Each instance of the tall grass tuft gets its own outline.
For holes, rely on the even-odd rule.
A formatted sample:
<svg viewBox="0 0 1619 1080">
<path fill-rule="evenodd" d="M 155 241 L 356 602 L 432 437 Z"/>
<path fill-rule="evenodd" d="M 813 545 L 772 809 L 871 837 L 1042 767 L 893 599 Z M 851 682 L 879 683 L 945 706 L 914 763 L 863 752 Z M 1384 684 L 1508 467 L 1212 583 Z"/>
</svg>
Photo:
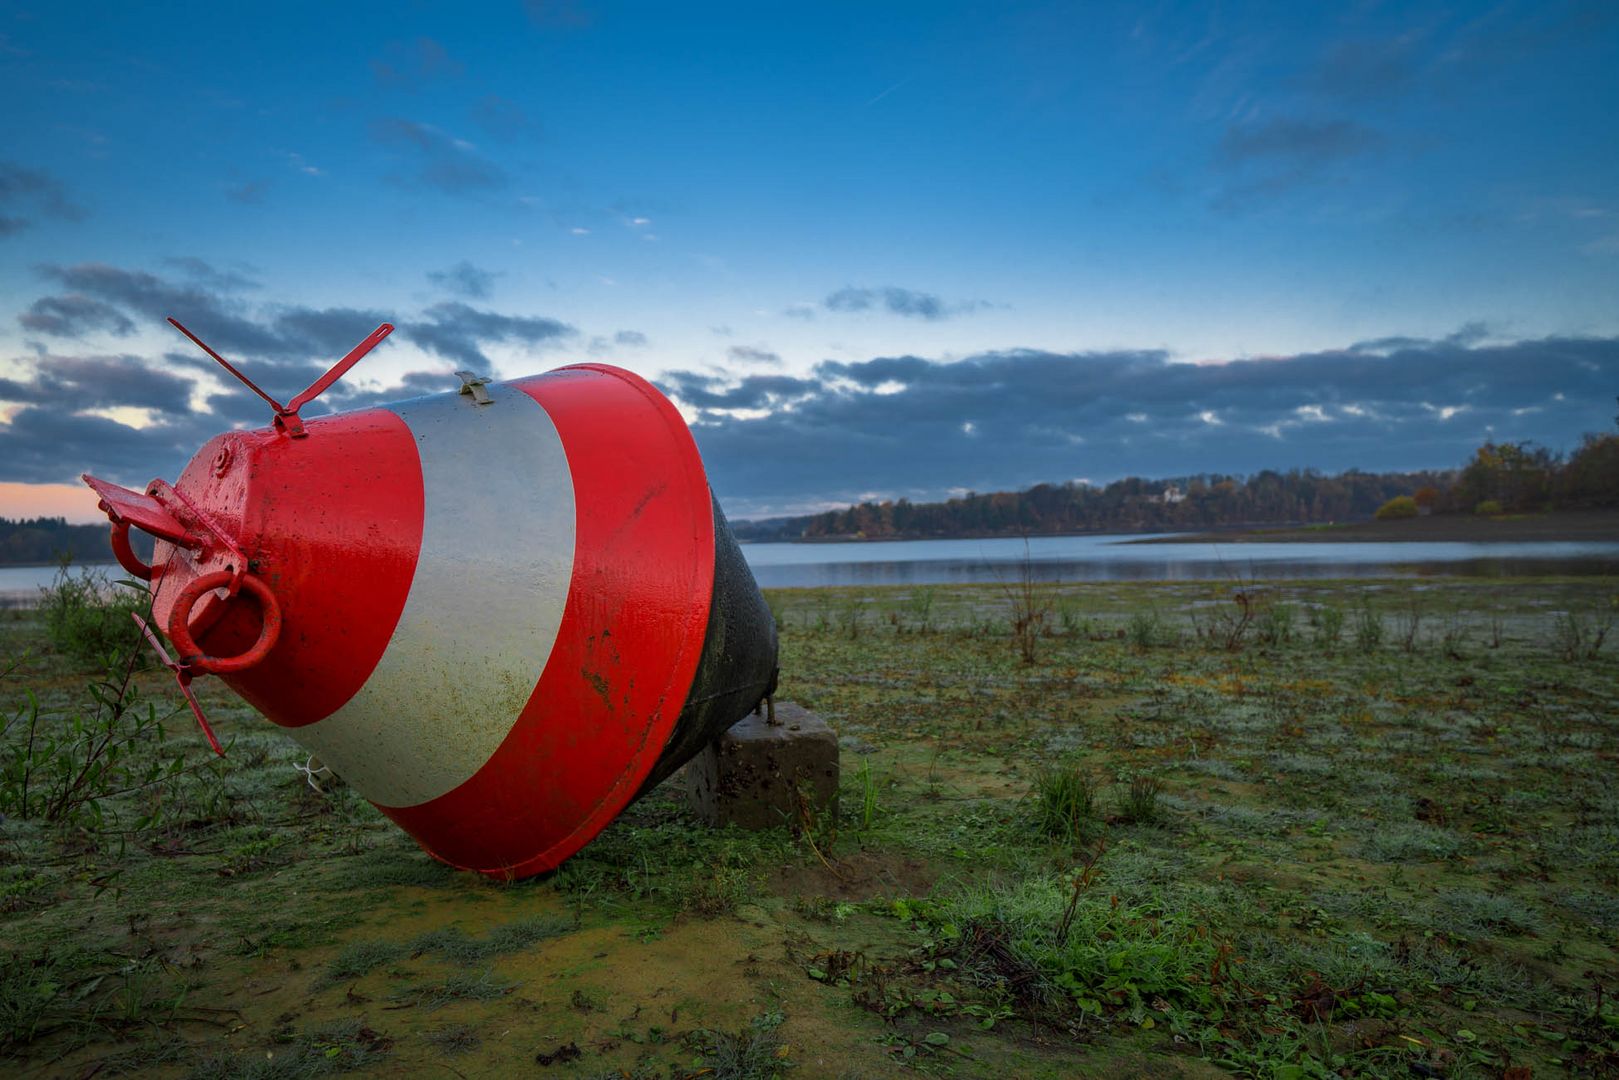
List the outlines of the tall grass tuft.
<svg viewBox="0 0 1619 1080">
<path fill-rule="evenodd" d="M 1324 648 L 1333 648 L 1339 643 L 1345 623 L 1345 616 L 1342 609 L 1329 605 L 1324 605 L 1315 611 L 1314 626 L 1314 638 L 1316 646 Z"/>
<path fill-rule="evenodd" d="M 1263 644 L 1274 647 L 1288 645 L 1294 638 L 1295 611 L 1291 604 L 1281 601 L 1275 601 L 1265 606 L 1258 620 L 1258 637 Z"/>
<path fill-rule="evenodd" d="M 1382 646 L 1386 631 L 1381 617 L 1363 602 L 1355 611 L 1354 637 L 1357 647 L 1364 652 L 1373 652 Z"/>
<path fill-rule="evenodd" d="M 1177 636 L 1156 609 L 1149 608 L 1145 610 L 1133 613 L 1126 625 L 1126 638 L 1134 648 L 1144 651 L 1156 647 L 1174 645 Z"/>
<path fill-rule="evenodd" d="M 863 757 L 858 775 L 861 791 L 860 828 L 864 831 L 869 831 L 875 822 L 879 809 L 877 780 L 872 772 L 869 757 Z"/>
<path fill-rule="evenodd" d="M 1602 649 L 1613 622 L 1613 614 L 1598 615 L 1594 613 L 1571 610 L 1557 614 L 1553 626 L 1553 641 L 1555 650 L 1562 659 L 1571 663 L 1596 659 Z"/>
<path fill-rule="evenodd" d="M 1127 784 L 1123 787 L 1118 808 L 1120 817 L 1125 821 L 1136 824 L 1156 824 L 1162 819 L 1162 808 L 1160 804 L 1160 796 L 1163 790 L 1161 780 L 1143 772 L 1131 776 Z"/>
<path fill-rule="evenodd" d="M 1040 831 L 1051 837 L 1070 843 L 1087 843 L 1100 833 L 1101 822 L 1097 812 L 1096 786 L 1092 777 L 1071 763 L 1043 767 L 1035 777 L 1036 818 Z"/>
</svg>

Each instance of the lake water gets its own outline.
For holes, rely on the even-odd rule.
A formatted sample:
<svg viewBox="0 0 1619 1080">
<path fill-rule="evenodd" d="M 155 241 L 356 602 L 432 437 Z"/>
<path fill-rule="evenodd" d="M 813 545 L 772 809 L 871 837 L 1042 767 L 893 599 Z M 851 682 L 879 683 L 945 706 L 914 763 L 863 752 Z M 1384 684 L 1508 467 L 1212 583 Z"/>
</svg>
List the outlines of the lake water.
<svg viewBox="0 0 1619 1080">
<path fill-rule="evenodd" d="M 1433 576 L 1500 577 L 1539 574 L 1619 574 L 1619 542 L 1384 542 L 1128 544 L 1142 536 L 1096 535 L 1059 537 L 1016 538 L 879 542 L 746 544 L 741 548 L 761 587 L 898 584 L 993 583 L 1019 579 L 1026 552 L 1033 577 L 1043 581 L 1127 580 L 1223 580 Z M 39 588 L 52 582 L 56 567 L 0 567 L 0 607 L 35 602 Z M 115 579 L 125 575 L 114 563 L 95 567 Z"/>
<path fill-rule="evenodd" d="M 1430 576 L 1492 577 L 1537 574 L 1619 574 L 1619 542 L 1382 542 L 1129 544 L 1143 536 L 1095 535 L 1064 537 L 1017 538 L 880 542 L 747 544 L 742 549 L 761 587 L 893 584 L 995 583 L 1019 579 L 1026 554 L 1033 577 L 1043 581 L 1126 580 L 1223 580 Z"/>
<path fill-rule="evenodd" d="M 40 588 L 50 585 L 56 576 L 57 568 L 54 564 L 47 566 L 0 566 L 0 608 L 32 605 L 37 601 Z M 85 564 L 84 569 L 104 573 L 111 582 L 128 577 L 128 573 L 115 563 L 100 564 Z M 75 573 L 81 568 L 75 564 Z"/>
</svg>

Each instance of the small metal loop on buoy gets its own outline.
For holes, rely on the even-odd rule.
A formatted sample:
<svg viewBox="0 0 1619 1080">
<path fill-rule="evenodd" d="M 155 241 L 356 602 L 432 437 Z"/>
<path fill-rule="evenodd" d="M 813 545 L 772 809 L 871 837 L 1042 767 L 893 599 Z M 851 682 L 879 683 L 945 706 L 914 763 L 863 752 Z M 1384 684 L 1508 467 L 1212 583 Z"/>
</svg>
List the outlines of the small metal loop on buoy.
<svg viewBox="0 0 1619 1080">
<path fill-rule="evenodd" d="M 474 405 L 485 405 L 493 403 L 493 399 L 487 390 L 488 381 L 487 377 L 480 377 L 469 371 L 458 371 L 454 373 L 461 379 L 460 394 L 472 396 Z"/>
</svg>

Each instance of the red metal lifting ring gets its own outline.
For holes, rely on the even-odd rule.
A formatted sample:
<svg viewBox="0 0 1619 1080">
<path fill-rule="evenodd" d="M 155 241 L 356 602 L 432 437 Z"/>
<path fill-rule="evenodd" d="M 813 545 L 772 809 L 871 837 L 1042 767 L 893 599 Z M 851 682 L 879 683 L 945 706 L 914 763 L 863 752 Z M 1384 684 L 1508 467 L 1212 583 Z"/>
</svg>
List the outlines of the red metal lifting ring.
<svg viewBox="0 0 1619 1080">
<path fill-rule="evenodd" d="M 168 635 L 177 650 L 179 664 L 192 672 L 220 674 L 244 670 L 261 662 L 277 642 L 282 626 L 282 615 L 273 593 L 261 579 L 251 573 L 242 573 L 239 580 L 242 591 L 252 594 L 258 602 L 261 612 L 261 628 L 257 641 L 246 651 L 234 657 L 215 657 L 203 653 L 194 640 L 190 624 L 191 610 L 201 598 L 215 589 L 231 585 L 238 575 L 230 570 L 220 570 L 199 576 L 187 584 L 176 599 L 169 618 Z"/>
</svg>

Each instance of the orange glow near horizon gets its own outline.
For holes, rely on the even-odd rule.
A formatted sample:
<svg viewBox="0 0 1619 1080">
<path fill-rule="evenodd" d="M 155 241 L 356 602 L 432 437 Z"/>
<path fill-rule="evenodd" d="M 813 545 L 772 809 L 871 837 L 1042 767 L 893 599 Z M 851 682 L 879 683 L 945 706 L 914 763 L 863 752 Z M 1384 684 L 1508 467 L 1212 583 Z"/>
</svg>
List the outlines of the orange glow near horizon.
<svg viewBox="0 0 1619 1080">
<path fill-rule="evenodd" d="M 97 509 L 98 497 L 86 486 L 74 484 L 33 484 L 13 482 L 0 482 L 0 517 L 12 518 L 63 517 L 72 523 L 80 524 L 105 522 L 105 515 Z"/>
</svg>

